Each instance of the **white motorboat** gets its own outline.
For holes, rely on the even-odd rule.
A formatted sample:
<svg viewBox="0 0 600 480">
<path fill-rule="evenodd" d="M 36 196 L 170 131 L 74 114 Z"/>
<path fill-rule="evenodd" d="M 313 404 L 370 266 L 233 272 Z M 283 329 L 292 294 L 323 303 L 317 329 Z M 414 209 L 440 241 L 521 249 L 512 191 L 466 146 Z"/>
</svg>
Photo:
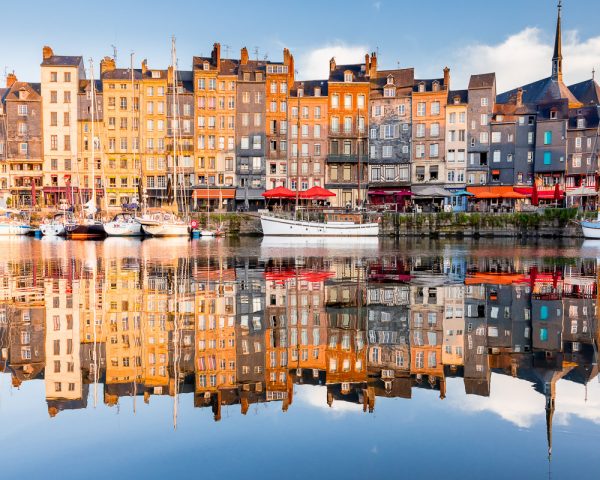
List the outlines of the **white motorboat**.
<svg viewBox="0 0 600 480">
<path fill-rule="evenodd" d="M 0 236 L 27 235 L 31 230 L 31 228 L 29 220 L 26 214 L 17 210 L 5 209 L 0 209 Z"/>
<path fill-rule="evenodd" d="M 580 224 L 582 228 L 584 238 L 589 239 L 600 239 L 600 212 L 598 212 L 598 216 L 596 220 L 588 221 L 581 221 Z"/>
<path fill-rule="evenodd" d="M 142 225 L 135 218 L 131 213 L 118 213 L 111 221 L 104 224 L 105 233 L 109 236 L 139 236 L 143 235 Z"/>
<path fill-rule="evenodd" d="M 40 226 L 40 230 L 43 236 L 64 236 L 66 233 L 65 228 L 65 224 L 69 222 L 69 216 L 66 211 L 60 211 L 54 215 L 51 219 L 45 219 Z"/>
<path fill-rule="evenodd" d="M 272 215 L 264 214 L 260 216 L 262 229 L 265 236 L 333 236 L 338 237 L 379 236 L 379 223 L 360 223 L 355 220 L 325 221 L 298 220 L 282 218 Z"/>
<path fill-rule="evenodd" d="M 168 212 L 156 212 L 156 213 L 144 215 L 135 219 L 141 226 L 144 232 L 148 235 L 159 237 L 180 236 L 190 236 L 190 230 L 188 224 L 172 213 Z"/>
</svg>

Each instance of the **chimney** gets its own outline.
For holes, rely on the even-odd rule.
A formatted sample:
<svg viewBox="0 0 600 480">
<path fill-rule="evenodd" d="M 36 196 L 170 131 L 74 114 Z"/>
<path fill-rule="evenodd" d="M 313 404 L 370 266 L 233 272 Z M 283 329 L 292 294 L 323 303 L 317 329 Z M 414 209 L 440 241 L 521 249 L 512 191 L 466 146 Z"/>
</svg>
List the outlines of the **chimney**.
<svg viewBox="0 0 600 480">
<path fill-rule="evenodd" d="M 17 77 L 16 76 L 13 71 L 13 73 L 9 73 L 6 78 L 6 87 L 9 88 L 17 81 Z"/>
<path fill-rule="evenodd" d="M 115 60 L 112 58 L 107 56 L 102 59 L 100 63 L 100 74 L 102 75 L 107 72 L 115 70 L 116 66 L 115 64 Z"/>
<path fill-rule="evenodd" d="M 329 62 L 330 72 L 333 72 L 335 70 L 336 66 L 335 57 L 332 57 Z"/>
<path fill-rule="evenodd" d="M 173 83 L 174 85 L 174 72 L 173 67 L 171 64 L 167 69 L 167 83 L 172 85 Z"/>
<path fill-rule="evenodd" d="M 366 54 L 365 55 L 365 72 L 368 74 L 370 70 L 370 57 L 368 53 Z"/>
<path fill-rule="evenodd" d="M 444 69 L 444 88 L 445 86 L 448 91 L 450 87 L 450 68 L 446 66 Z"/>
<path fill-rule="evenodd" d="M 376 52 L 372 52 L 371 57 L 371 62 L 369 68 L 369 76 L 372 78 L 376 78 L 377 74 L 377 54 Z"/>
<path fill-rule="evenodd" d="M 141 66 L 142 74 L 144 77 L 148 70 L 147 63 L 147 59 L 144 59 L 142 62 Z"/>
<path fill-rule="evenodd" d="M 240 58 L 240 64 L 242 65 L 246 65 L 248 62 L 248 51 L 246 47 L 244 47 L 241 49 Z"/>
<path fill-rule="evenodd" d="M 52 48 L 48 46 L 44 46 L 43 49 L 43 60 L 49 59 L 50 58 L 54 56 L 54 54 Z"/>
<path fill-rule="evenodd" d="M 517 92 L 516 101 L 516 105 L 518 106 L 522 106 L 523 104 L 523 90 L 522 88 L 518 88 Z"/>
<path fill-rule="evenodd" d="M 216 67 L 217 71 L 220 71 L 220 63 L 221 59 L 220 48 L 220 43 L 214 43 L 211 58 L 213 65 Z"/>
</svg>

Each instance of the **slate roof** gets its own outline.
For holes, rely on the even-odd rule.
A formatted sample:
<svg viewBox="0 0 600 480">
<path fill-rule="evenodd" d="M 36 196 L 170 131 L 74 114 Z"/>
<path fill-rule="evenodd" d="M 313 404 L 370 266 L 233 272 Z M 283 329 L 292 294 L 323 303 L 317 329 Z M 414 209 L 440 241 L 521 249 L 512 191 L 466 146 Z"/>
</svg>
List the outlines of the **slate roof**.
<svg viewBox="0 0 600 480">
<path fill-rule="evenodd" d="M 7 88 L 0 88 L 0 102 L 4 100 L 5 95 L 8 93 L 9 89 Z"/>
<path fill-rule="evenodd" d="M 552 79 L 552 77 L 548 77 L 532 83 L 522 86 L 523 92 L 523 103 L 532 103 L 536 104 L 543 103 L 563 98 L 568 100 L 570 104 L 576 104 L 580 103 L 578 100 L 562 81 Z M 498 95 L 496 101 L 499 103 L 508 103 L 512 97 L 516 97 L 518 89 L 514 89 Z"/>
<path fill-rule="evenodd" d="M 110 70 L 105 72 L 101 75 L 103 80 L 131 80 L 131 69 L 127 68 L 115 68 L 114 70 Z M 134 80 L 141 80 L 143 77 L 141 69 L 134 69 Z M 151 72 L 149 69 L 147 76 L 151 76 Z"/>
<path fill-rule="evenodd" d="M 377 72 L 377 77 L 371 79 L 371 91 L 374 95 L 383 97 L 383 92 L 386 85 L 388 85 L 388 77 L 392 77 L 392 83 L 397 89 L 396 94 L 397 94 L 404 89 L 408 91 L 402 92 L 406 94 L 413 89 L 412 88 L 414 83 L 414 68 L 408 68 L 404 69 L 382 70 Z"/>
<path fill-rule="evenodd" d="M 303 94 L 306 97 L 314 97 L 314 92 L 317 87 L 321 89 L 320 97 L 326 97 L 328 94 L 328 85 L 327 80 L 307 80 L 305 81 L 295 81 L 290 91 L 290 96 L 296 97 L 298 88 L 303 88 L 304 91 Z"/>
<path fill-rule="evenodd" d="M 52 55 L 51 57 L 44 59 L 41 64 L 43 66 L 71 66 L 75 67 L 79 66 L 79 64 L 83 62 L 82 56 L 62 56 Z"/>
<path fill-rule="evenodd" d="M 458 104 L 467 104 L 468 102 L 468 90 L 464 89 L 462 90 L 452 90 L 448 92 L 448 98 L 447 102 L 450 107 L 450 105 L 454 105 L 456 104 L 454 100 L 456 96 L 457 97 L 459 98 Z"/>
<path fill-rule="evenodd" d="M 414 82 L 413 89 L 414 93 L 419 91 L 419 85 L 422 83 L 426 84 L 425 85 L 425 91 L 427 92 L 431 92 L 433 83 L 436 81 L 439 83 L 440 87 L 444 87 L 444 78 L 437 78 L 435 79 L 415 79 Z"/>
<path fill-rule="evenodd" d="M 185 93 L 193 93 L 194 89 L 194 84 L 193 71 L 182 70 L 177 72 L 178 79 L 181 83 L 184 89 Z"/>
<path fill-rule="evenodd" d="M 221 58 L 220 62 L 219 75 L 236 75 L 238 72 L 238 68 L 240 65 L 240 61 L 236 59 Z M 203 66 L 204 62 L 208 62 L 210 66 L 210 70 L 216 70 L 216 64 L 213 62 L 211 57 L 207 57 L 193 56 L 193 69 L 203 70 Z"/>
<path fill-rule="evenodd" d="M 585 119 L 585 128 L 588 129 L 592 128 L 596 129 L 598 126 L 600 118 L 599 117 L 598 106 L 586 106 L 586 107 L 570 109 L 569 114 L 568 128 L 573 129 L 577 128 L 577 121 L 580 117 Z"/>
<path fill-rule="evenodd" d="M 468 87 L 468 89 L 489 88 L 493 87 L 495 80 L 495 74 L 493 71 L 492 73 L 478 74 L 471 75 Z"/>
<path fill-rule="evenodd" d="M 591 79 L 572 85 L 568 87 L 575 97 L 585 105 L 593 104 L 598 106 L 600 103 L 600 86 L 594 79 Z"/>
<path fill-rule="evenodd" d="M 37 83 L 22 82 L 16 81 L 12 86 L 12 87 L 7 89 L 5 96 L 5 100 L 9 100 L 12 95 L 12 100 L 18 100 L 17 92 L 23 88 L 33 91 L 37 97 L 28 99 L 29 100 L 40 100 L 41 90 L 41 84 Z"/>
<path fill-rule="evenodd" d="M 329 81 L 334 82 L 344 82 L 344 72 L 349 71 L 353 73 L 353 82 L 364 82 L 368 81 L 368 76 L 366 70 L 365 64 L 351 64 L 347 65 L 337 65 L 333 71 L 330 70 Z"/>
</svg>

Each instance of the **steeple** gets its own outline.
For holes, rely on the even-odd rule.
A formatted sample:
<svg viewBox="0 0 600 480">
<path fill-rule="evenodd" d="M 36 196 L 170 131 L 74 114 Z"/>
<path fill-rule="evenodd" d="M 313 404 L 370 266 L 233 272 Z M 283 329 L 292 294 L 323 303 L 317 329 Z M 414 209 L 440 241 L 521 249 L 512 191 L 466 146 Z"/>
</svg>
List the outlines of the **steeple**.
<svg viewBox="0 0 600 480">
<path fill-rule="evenodd" d="M 561 23 L 561 16 L 562 2 L 563 1 L 559 0 L 558 5 L 558 10 L 556 32 L 555 39 L 554 52 L 552 60 L 552 80 L 562 81 L 562 46 Z"/>
</svg>

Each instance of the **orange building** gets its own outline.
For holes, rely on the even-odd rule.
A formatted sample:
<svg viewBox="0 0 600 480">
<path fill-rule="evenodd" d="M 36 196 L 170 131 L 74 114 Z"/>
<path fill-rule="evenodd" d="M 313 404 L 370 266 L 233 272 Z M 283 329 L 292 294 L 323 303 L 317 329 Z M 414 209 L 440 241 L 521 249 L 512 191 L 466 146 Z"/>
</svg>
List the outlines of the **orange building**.
<svg viewBox="0 0 600 480">
<path fill-rule="evenodd" d="M 330 73 L 328 83 L 329 105 L 328 109 L 329 127 L 329 149 L 327 159 L 327 182 L 326 187 L 336 193 L 333 202 L 338 206 L 356 206 L 363 203 L 366 197 L 368 164 L 367 146 L 368 142 L 366 124 L 369 110 L 370 76 L 376 75 L 377 63 L 376 53 L 370 57 L 367 53 L 364 64 L 337 65 L 333 57 L 330 61 Z"/>
</svg>

